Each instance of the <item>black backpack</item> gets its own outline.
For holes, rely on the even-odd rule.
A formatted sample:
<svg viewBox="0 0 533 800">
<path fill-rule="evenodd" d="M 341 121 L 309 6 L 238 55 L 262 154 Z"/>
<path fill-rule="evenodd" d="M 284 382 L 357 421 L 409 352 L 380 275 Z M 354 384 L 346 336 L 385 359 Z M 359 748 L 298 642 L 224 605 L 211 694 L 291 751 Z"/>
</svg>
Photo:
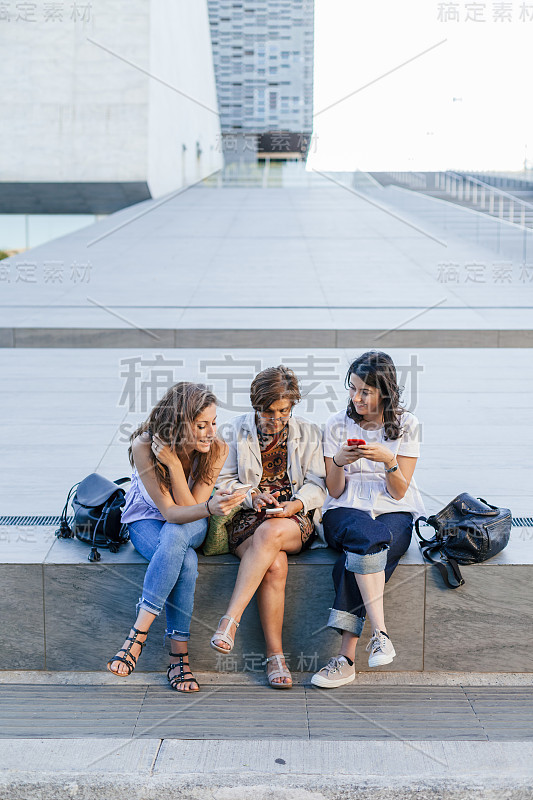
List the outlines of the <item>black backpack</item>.
<svg viewBox="0 0 533 800">
<path fill-rule="evenodd" d="M 60 521 L 60 526 L 54 533 L 59 538 L 76 538 L 92 547 L 87 560 L 94 562 L 102 559 L 97 547 L 108 548 L 110 552 L 117 553 L 122 543 L 128 542 L 129 536 L 126 524 L 121 523 L 121 510 L 125 502 L 125 492 L 119 485 L 127 482 L 131 478 L 122 478 L 113 482 L 98 473 L 93 473 L 70 488 Z M 78 487 L 72 499 L 73 520 L 70 527 L 67 518 L 67 509 L 73 490 Z"/>
<path fill-rule="evenodd" d="M 509 541 L 512 519 L 511 511 L 506 508 L 499 508 L 488 503 L 481 498 L 475 498 L 467 493 L 462 493 L 449 503 L 444 509 L 428 518 L 422 517 L 416 520 L 415 527 L 423 556 L 431 563 L 437 566 L 448 588 L 457 588 L 465 583 L 460 571 L 458 564 L 466 565 L 483 562 L 503 550 Z M 420 533 L 419 524 L 422 520 L 437 532 L 432 539 L 427 540 Z M 448 566 L 452 575 L 448 576 Z M 450 577 L 456 582 L 451 582 Z"/>
</svg>

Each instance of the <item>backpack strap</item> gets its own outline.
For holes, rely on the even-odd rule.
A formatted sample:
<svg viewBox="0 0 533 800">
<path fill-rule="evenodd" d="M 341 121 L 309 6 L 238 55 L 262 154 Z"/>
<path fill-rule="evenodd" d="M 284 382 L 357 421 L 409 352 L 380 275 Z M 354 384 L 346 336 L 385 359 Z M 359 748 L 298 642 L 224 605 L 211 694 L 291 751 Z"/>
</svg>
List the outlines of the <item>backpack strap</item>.
<svg viewBox="0 0 533 800">
<path fill-rule="evenodd" d="M 459 588 L 465 583 L 456 560 L 443 555 L 439 547 L 431 546 L 421 547 L 423 556 L 429 562 L 437 567 L 447 587 L 453 589 Z M 438 555 L 440 558 L 434 558 L 434 555 Z M 455 583 L 450 582 L 452 577 Z M 450 573 L 448 572 L 447 565 L 450 569 Z"/>
<path fill-rule="evenodd" d="M 73 485 L 69 491 L 66 502 L 64 506 L 63 510 L 60 516 L 60 526 L 55 532 L 55 536 L 58 538 L 73 538 L 73 533 L 67 521 L 67 517 L 68 505 L 71 498 L 73 492 L 79 484 L 81 482 L 78 482 Z"/>
</svg>

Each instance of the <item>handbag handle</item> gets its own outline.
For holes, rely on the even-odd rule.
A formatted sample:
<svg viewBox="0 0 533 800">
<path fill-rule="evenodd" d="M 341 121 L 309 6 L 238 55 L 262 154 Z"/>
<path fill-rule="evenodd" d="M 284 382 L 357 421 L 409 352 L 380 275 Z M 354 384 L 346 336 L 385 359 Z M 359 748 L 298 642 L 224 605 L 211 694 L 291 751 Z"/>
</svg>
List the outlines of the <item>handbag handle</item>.
<svg viewBox="0 0 533 800">
<path fill-rule="evenodd" d="M 498 515 L 499 511 L 499 508 L 489 503 L 484 499 L 480 497 L 476 499 L 480 500 L 493 510 L 490 512 L 485 512 L 483 515 L 483 512 L 475 512 L 480 514 L 482 514 L 480 515 L 491 516 Z"/>
<path fill-rule="evenodd" d="M 131 478 L 129 477 L 124 477 L 113 481 L 118 485 L 120 485 L 131 480 Z"/>
<path fill-rule="evenodd" d="M 421 516 L 415 520 L 415 527 L 416 533 L 421 542 L 428 544 L 431 540 L 424 538 L 420 532 L 419 525 L 421 521 L 425 522 L 427 526 L 431 526 L 437 532 L 437 528 L 434 522 L 432 517 L 428 518 Z"/>
</svg>

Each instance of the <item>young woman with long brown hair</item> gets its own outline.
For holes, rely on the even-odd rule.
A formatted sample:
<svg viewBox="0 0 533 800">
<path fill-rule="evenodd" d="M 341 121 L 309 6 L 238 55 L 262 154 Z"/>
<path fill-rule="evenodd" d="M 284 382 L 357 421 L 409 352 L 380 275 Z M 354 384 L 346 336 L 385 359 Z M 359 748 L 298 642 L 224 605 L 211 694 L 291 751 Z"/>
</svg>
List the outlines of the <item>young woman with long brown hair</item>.
<svg viewBox="0 0 533 800">
<path fill-rule="evenodd" d="M 132 481 L 122 514 L 122 521 L 127 523 L 131 541 L 140 554 L 149 560 L 135 622 L 121 650 L 108 663 L 108 670 L 119 676 L 128 676 L 135 667 L 152 623 L 165 606 L 167 623 L 166 634 L 171 644 L 171 662 L 166 675 L 172 688 L 181 691 L 198 691 L 199 687 L 189 667 L 187 647 L 197 572 L 197 556 L 195 550 L 205 539 L 209 514 L 223 515 L 242 502 L 245 493 L 212 492 L 228 451 L 228 446 L 216 436 L 216 397 L 205 385 L 186 382 L 181 382 L 172 386 L 130 438 L 129 459 L 133 468 Z"/>
<path fill-rule="evenodd" d="M 336 595 L 327 625 L 343 634 L 339 654 L 313 676 L 312 683 L 323 688 L 332 688 L 352 682 L 355 677 L 354 661 L 356 645 L 367 615 L 372 627 L 372 637 L 368 647 L 370 667 L 391 663 L 396 654 L 385 625 L 383 606 L 384 586 L 410 543 L 414 519 L 424 514 L 424 507 L 413 476 L 419 453 L 419 424 L 417 418 L 401 406 L 396 369 L 390 356 L 380 351 L 368 351 L 353 361 L 347 372 L 346 385 L 349 395 L 347 408 L 329 418 L 325 426 L 324 442 L 328 495 L 323 511 L 324 534 L 328 544 L 341 553 L 332 572 Z"/>
</svg>

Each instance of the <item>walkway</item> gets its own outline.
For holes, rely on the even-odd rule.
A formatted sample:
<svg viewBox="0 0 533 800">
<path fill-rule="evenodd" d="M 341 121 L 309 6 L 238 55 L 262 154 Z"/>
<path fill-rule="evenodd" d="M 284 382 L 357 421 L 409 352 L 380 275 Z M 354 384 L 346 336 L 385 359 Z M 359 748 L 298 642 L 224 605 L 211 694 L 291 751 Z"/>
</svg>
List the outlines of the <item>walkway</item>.
<svg viewBox="0 0 533 800">
<path fill-rule="evenodd" d="M 66 738 L 141 737 L 168 739 L 292 739 L 348 741 L 446 741 L 533 741 L 533 686 L 497 686 L 350 686 L 330 691 L 301 684 L 283 692 L 260 686 L 207 685 L 196 695 L 172 694 L 166 686 L 119 685 L 114 686 L 0 685 L 0 738 Z"/>
<path fill-rule="evenodd" d="M 471 228 L 474 212 L 455 206 L 449 211 L 462 216 L 446 226 L 446 204 L 435 200 L 428 213 L 408 193 L 380 191 L 366 183 L 346 187 L 343 176 L 288 172 L 290 177 L 266 188 L 209 181 L 158 201 L 146 201 L 116 213 L 96 224 L 3 262 L 0 343 L 7 347 L 86 346 L 213 346 L 217 335 L 219 343 L 253 348 L 266 339 L 283 345 L 346 346 L 366 332 L 390 333 L 380 341 L 383 346 L 523 346 L 531 321 L 533 274 L 483 245 L 456 235 L 464 225 Z"/>
</svg>

